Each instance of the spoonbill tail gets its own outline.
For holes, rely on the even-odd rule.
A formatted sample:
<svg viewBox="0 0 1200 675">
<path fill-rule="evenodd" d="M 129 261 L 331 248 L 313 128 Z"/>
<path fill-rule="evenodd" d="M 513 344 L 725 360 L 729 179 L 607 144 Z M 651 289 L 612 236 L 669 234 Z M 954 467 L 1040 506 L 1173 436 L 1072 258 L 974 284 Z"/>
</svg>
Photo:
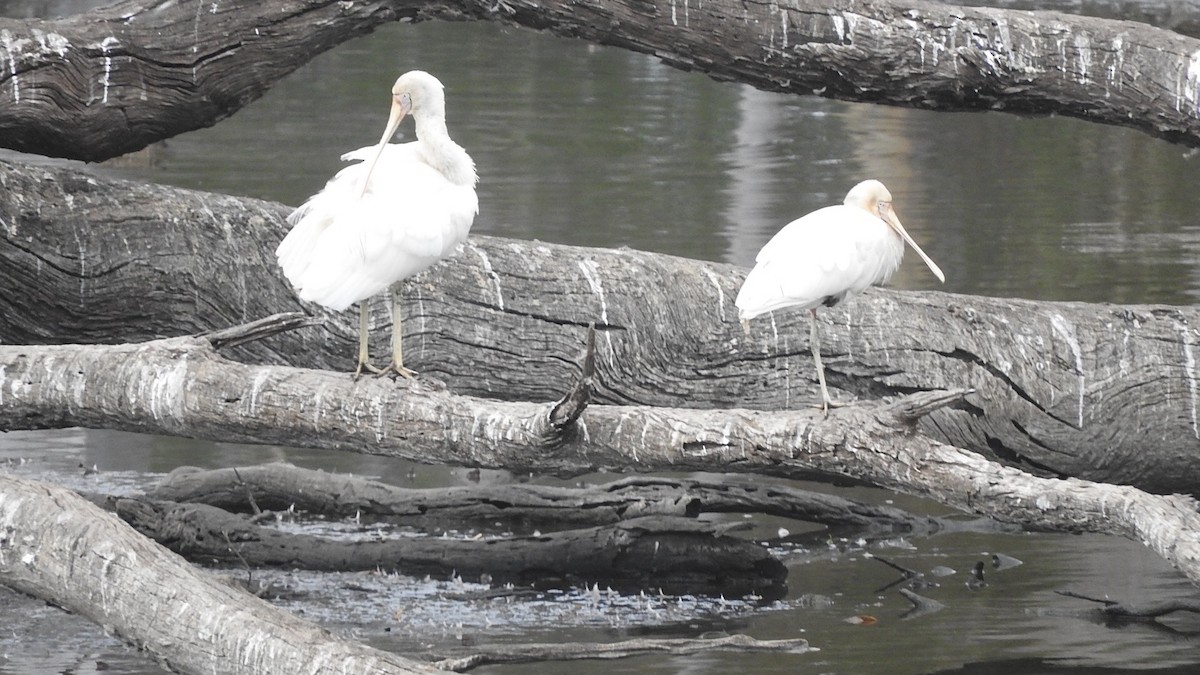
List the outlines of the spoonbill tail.
<svg viewBox="0 0 1200 675">
<path fill-rule="evenodd" d="M 278 262 L 301 298 L 338 311 L 360 302 L 359 343 L 356 377 L 365 369 L 382 374 L 392 372 L 408 378 L 415 374 L 402 365 L 401 281 L 424 270 L 455 251 L 466 238 L 478 209 L 475 166 L 468 153 L 451 139 L 446 128 L 443 84 L 424 71 L 409 71 L 398 78 L 392 88 L 390 115 L 380 143 L 344 154 L 341 160 L 358 162 L 339 171 L 325 186 L 288 217 L 292 228 L 276 250 Z M 392 362 L 383 370 L 370 365 L 368 353 L 368 298 L 389 289 L 392 312 Z M 405 115 L 413 117 L 417 141 L 395 144 L 389 142 Z"/>
<path fill-rule="evenodd" d="M 867 180 L 853 187 L 842 204 L 817 210 L 789 223 L 764 246 L 756 258 L 756 265 L 746 278 L 735 302 L 743 322 L 771 311 L 794 307 L 809 310 L 811 315 L 810 343 L 821 391 L 823 410 L 836 403 L 828 395 L 820 353 L 816 309 L 822 305 L 832 307 L 852 293 L 859 292 L 871 285 L 885 282 L 900 264 L 906 243 L 913 248 L 940 281 L 946 280 L 941 270 L 910 237 L 893 210 L 891 193 L 878 180 Z"/>
</svg>

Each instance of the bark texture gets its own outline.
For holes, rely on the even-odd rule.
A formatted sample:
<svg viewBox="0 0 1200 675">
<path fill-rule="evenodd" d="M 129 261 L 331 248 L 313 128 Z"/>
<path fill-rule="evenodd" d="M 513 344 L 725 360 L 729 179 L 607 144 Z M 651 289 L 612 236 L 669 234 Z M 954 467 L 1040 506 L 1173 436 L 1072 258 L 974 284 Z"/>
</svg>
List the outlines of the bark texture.
<svg viewBox="0 0 1200 675">
<path fill-rule="evenodd" d="M 1058 114 L 1135 128 L 1181 144 L 1200 146 L 1200 41 L 1141 24 L 1053 13 L 878 0 L 790 0 L 786 3 L 747 3 L 736 0 L 616 0 L 599 4 L 558 0 L 369 0 L 351 3 L 328 0 L 231 0 L 224 2 L 130 2 L 56 22 L 0 19 L 0 100 L 0 146 L 35 153 L 93 161 L 114 157 L 182 132 L 212 125 L 263 94 L 272 83 L 315 55 L 386 22 L 437 19 L 493 20 L 652 54 L 673 66 L 776 91 L 938 110 L 995 110 L 1034 115 Z"/>
<path fill-rule="evenodd" d="M 967 0 L 966 2 L 952 3 L 970 6 L 986 6 L 1003 9 L 1032 11 L 1044 10 L 1143 23 L 1167 29 L 1192 37 L 1200 37 L 1200 1 L 1196 0 Z"/>
<path fill-rule="evenodd" d="M 184 132 L 213 125 L 264 94 L 272 84 L 319 53 L 369 31 L 382 22 L 399 19 L 391 6 L 399 3 L 286 0 L 218 2 L 152 0 L 147 2 L 125 2 L 56 21 L 0 19 L 0 101 L 0 146 L 26 152 L 90 161 L 110 159 Z"/>
<path fill-rule="evenodd" d="M 963 405 L 933 413 L 920 427 L 931 437 L 1043 475 L 1127 483 L 1155 492 L 1194 492 L 1200 482 L 1200 389 L 1196 350 L 1200 310 L 1180 307 L 1091 305 L 874 290 L 819 315 L 827 373 L 836 398 L 870 400 L 928 390 L 972 387 Z M 577 379 L 589 324 L 596 324 L 594 400 L 602 404 L 709 408 L 804 409 L 819 400 L 803 313 L 779 312 L 751 323 L 748 336 L 739 325 L 733 301 L 745 271 L 731 266 L 628 250 L 601 250 L 473 236 L 456 256 L 405 284 L 405 361 L 421 373 L 420 387 L 446 386 L 462 395 L 545 402 L 562 396 L 563 383 Z M 285 311 L 306 311 L 320 324 L 246 346 L 239 359 L 349 371 L 355 351 L 356 312 L 333 314 L 313 305 L 302 305 L 278 272 L 272 252 L 286 230 L 284 205 L 107 179 L 74 169 L 0 165 L 0 343 L 122 342 L 199 332 Z M 378 389 L 379 399 L 332 402 L 319 394 L 308 412 L 360 407 L 359 415 L 381 416 L 389 389 Z M 373 339 L 381 354 L 386 350 L 389 323 L 379 322 Z M 0 391 L 23 386 L 10 366 Z M 258 406 L 252 387 L 239 405 Z M 374 316 L 387 316 L 379 302 Z"/>
<path fill-rule="evenodd" d="M 226 673 L 240 675 L 302 672 L 322 675 L 349 672 L 371 674 L 428 673 L 429 666 L 332 636 L 326 631 L 231 586 L 219 582 L 66 489 L 0 474 L 0 583 L 86 617 L 162 660 L 172 670 L 184 673 Z"/>
</svg>

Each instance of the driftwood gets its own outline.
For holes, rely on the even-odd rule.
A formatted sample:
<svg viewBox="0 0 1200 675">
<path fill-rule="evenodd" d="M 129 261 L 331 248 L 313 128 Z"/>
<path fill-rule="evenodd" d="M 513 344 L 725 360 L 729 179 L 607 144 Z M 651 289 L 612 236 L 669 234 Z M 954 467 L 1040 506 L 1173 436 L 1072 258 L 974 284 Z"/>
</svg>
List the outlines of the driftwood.
<svg viewBox="0 0 1200 675">
<path fill-rule="evenodd" d="M 180 504 L 134 497 L 97 498 L 103 507 L 116 513 L 134 529 L 190 560 L 210 564 L 292 568 L 319 571 L 360 571 L 381 570 L 419 577 L 450 578 L 455 575 L 472 582 L 486 577 L 496 582 L 558 589 L 593 584 L 630 592 L 659 590 L 675 594 L 724 594 L 734 597 L 753 594 L 775 599 L 785 591 L 786 569 L 758 544 L 724 535 L 724 528 L 690 519 L 662 517 L 629 519 L 610 526 L 526 536 L 492 537 L 472 540 L 443 537 L 403 537 L 345 541 L 260 527 L 218 508 L 200 504 Z"/>
<path fill-rule="evenodd" d="M 305 673 L 330 674 L 349 672 L 371 674 L 428 673 L 426 665 L 333 636 L 325 630 L 208 576 L 67 489 L 0 474 L 0 579 L 6 585 L 86 617 L 132 643 L 163 659 L 170 669 L 187 673 L 217 672 L 235 674 Z"/>
<path fill-rule="evenodd" d="M 937 110 L 995 110 L 1034 115 L 1057 114 L 1131 127 L 1185 145 L 1200 146 L 1200 71 L 1195 66 L 1196 40 L 1145 25 L 1061 14 L 908 2 L 833 0 L 792 0 L 788 3 L 745 3 L 734 0 L 620 0 L 597 5 L 553 0 L 369 0 L 356 3 L 231 0 L 211 5 L 194 2 L 144 4 L 136 1 L 55 22 L 0 19 L 4 48 L 0 56 L 0 146 L 35 153 L 94 161 L 114 157 L 182 132 L 211 125 L 263 94 L 275 81 L 318 53 L 386 22 L 433 19 L 499 21 L 656 55 L 670 65 L 771 90 Z"/>
<path fill-rule="evenodd" d="M 1197 377 L 1200 310 L 1182 307 L 1089 305 L 876 290 L 820 314 L 827 372 L 836 398 L 875 400 L 921 390 L 971 387 L 963 405 L 933 412 L 920 426 L 930 437 L 1042 475 L 1128 483 L 1156 492 L 1193 492 L 1200 483 L 1200 390 Z M 803 315 L 785 311 L 754 323 L 746 336 L 732 303 L 745 272 L 735 267 L 634 251 L 589 249 L 473 236 L 457 256 L 410 281 L 404 293 L 406 357 L 428 387 L 440 381 L 459 394 L 545 402 L 562 396 L 561 383 L 575 380 L 588 325 L 596 323 L 595 398 L 598 403 L 707 408 L 800 409 L 818 400 Z M 272 203 L 101 178 L 78 170 L 0 163 L 0 336 L 2 343 L 129 342 L 231 326 L 282 311 L 308 311 L 319 324 L 247 346 L 239 359 L 349 371 L 355 347 L 355 313 L 334 314 L 300 302 L 278 273 L 272 251 L 285 232 L 287 207 Z M 376 327 L 374 345 L 386 346 L 387 324 Z"/>
<path fill-rule="evenodd" d="M 607 467 L 627 469 L 737 471 L 793 476 L 817 473 L 847 476 L 1036 530 L 1116 534 L 1139 540 L 1200 584 L 1200 513 L 1190 497 L 1150 495 L 1135 488 L 1073 479 L 1042 479 L 914 432 L 915 421 L 970 394 L 969 390 L 921 392 L 891 402 L 854 404 L 823 415 L 816 410 L 771 412 L 590 405 L 569 429 L 554 429 L 552 446 L 546 443 L 555 405 L 492 401 L 457 395 L 416 382 L 397 383 L 378 379 L 354 381 L 344 374 L 273 366 L 250 366 L 224 360 L 201 338 L 177 338 L 136 345 L 0 347 L 0 390 L 7 428 L 41 428 L 78 425 L 189 435 L 217 440 L 262 441 L 378 453 L 424 461 L 537 471 L 582 472 Z"/>
<path fill-rule="evenodd" d="M 529 484 L 410 489 L 348 475 L 314 471 L 280 463 L 204 471 L 188 467 L 178 468 L 149 489 L 146 496 L 154 500 L 207 504 L 227 511 L 246 513 L 259 509 L 282 512 L 295 510 L 310 515 L 380 519 L 428 531 L 449 527 L 512 528 L 545 531 L 574 527 L 612 525 L 631 518 L 658 516 L 694 518 L 704 513 L 758 513 L 813 522 L 833 527 L 925 533 L 982 526 L 994 531 L 994 526 L 915 515 L 898 508 L 866 503 L 828 494 L 728 475 L 716 480 L 635 476 L 581 489 Z"/>
</svg>

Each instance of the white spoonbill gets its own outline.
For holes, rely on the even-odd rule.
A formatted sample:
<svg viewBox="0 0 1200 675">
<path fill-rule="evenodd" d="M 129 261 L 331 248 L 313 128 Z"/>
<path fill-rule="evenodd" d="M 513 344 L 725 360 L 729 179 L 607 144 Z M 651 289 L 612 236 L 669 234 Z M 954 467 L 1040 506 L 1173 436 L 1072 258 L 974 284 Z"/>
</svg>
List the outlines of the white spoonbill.
<svg viewBox="0 0 1200 675">
<path fill-rule="evenodd" d="M 285 275 L 302 298 L 340 312 L 356 302 L 360 302 L 360 338 L 356 378 L 365 369 L 380 373 L 393 372 L 408 378 L 415 374 L 402 365 L 401 281 L 426 269 L 450 254 L 465 240 L 478 210 L 475 164 L 465 150 L 450 139 L 445 122 L 445 101 L 442 83 L 427 72 L 411 70 L 398 78 L 392 89 L 391 113 L 379 144 L 344 154 L 341 159 L 360 161 L 339 171 L 325 186 L 288 217 L 293 227 L 275 251 Z M 390 288 L 392 315 L 392 362 L 382 370 L 368 364 L 368 298 Z M 397 144 L 388 143 L 406 114 L 414 118 L 416 141 Z"/>
<path fill-rule="evenodd" d="M 913 248 L 940 281 L 945 281 L 942 271 L 909 236 L 892 208 L 892 195 L 878 180 L 867 180 L 853 187 L 842 204 L 817 210 L 789 223 L 764 246 L 756 258 L 756 264 L 743 283 L 735 303 L 743 322 L 768 312 L 792 307 L 809 310 L 811 314 L 810 348 L 813 355 L 825 410 L 834 403 L 828 395 L 820 353 L 816 308 L 822 305 L 833 307 L 851 293 L 859 292 L 871 285 L 885 282 L 900 264 L 906 243 Z"/>
</svg>

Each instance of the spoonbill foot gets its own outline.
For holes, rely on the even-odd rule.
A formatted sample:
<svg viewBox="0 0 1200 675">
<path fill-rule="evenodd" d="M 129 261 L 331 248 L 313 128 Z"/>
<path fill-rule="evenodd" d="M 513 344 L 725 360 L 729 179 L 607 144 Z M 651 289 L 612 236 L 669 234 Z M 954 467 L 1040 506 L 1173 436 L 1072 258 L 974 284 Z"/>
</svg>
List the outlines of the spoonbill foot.
<svg viewBox="0 0 1200 675">
<path fill-rule="evenodd" d="M 814 407 L 819 408 L 827 415 L 831 408 L 836 408 L 843 407 L 849 404 L 848 402 L 841 402 L 826 398 L 820 405 L 814 405 Z"/>
<path fill-rule="evenodd" d="M 364 370 L 377 375 L 383 373 L 386 369 L 381 369 L 365 361 L 360 361 L 352 375 L 353 381 L 357 382 Z"/>
<path fill-rule="evenodd" d="M 375 370 L 376 377 L 390 376 L 394 378 L 396 376 L 411 380 L 417 375 L 416 371 L 407 368 L 400 364 L 393 362 L 384 368 Z"/>
</svg>

